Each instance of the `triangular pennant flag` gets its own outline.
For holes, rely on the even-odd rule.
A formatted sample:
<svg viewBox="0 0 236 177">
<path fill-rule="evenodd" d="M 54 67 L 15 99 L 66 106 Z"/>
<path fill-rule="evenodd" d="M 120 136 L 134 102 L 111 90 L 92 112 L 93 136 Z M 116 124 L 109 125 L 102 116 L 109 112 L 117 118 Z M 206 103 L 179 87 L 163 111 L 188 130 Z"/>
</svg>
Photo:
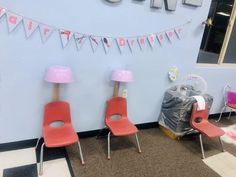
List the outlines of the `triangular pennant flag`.
<svg viewBox="0 0 236 177">
<path fill-rule="evenodd" d="M 21 21 L 23 18 L 22 16 L 9 12 L 6 12 L 7 16 L 7 21 L 9 32 L 12 32 L 17 26 Z"/>
<path fill-rule="evenodd" d="M 80 50 L 80 49 L 84 43 L 87 38 L 85 34 L 75 33 L 74 32 L 74 36 L 76 44 L 78 50 Z"/>
<path fill-rule="evenodd" d="M 156 35 L 158 40 L 161 45 L 163 44 L 164 40 L 164 33 L 159 33 Z"/>
<path fill-rule="evenodd" d="M 44 43 L 45 43 L 52 33 L 53 33 L 54 29 L 53 27 L 43 24 L 39 24 L 40 32 L 43 44 Z"/>
<path fill-rule="evenodd" d="M 136 46 L 137 42 L 137 38 L 135 37 L 131 38 L 129 38 L 127 39 L 129 47 L 131 52 L 133 51 L 135 46 Z"/>
<path fill-rule="evenodd" d="M 173 38 L 175 33 L 173 29 L 171 30 L 166 31 L 166 35 L 170 42 L 172 42 Z"/>
<path fill-rule="evenodd" d="M 107 37 L 103 37 L 102 40 L 105 51 L 107 53 L 110 48 L 111 48 L 113 40 L 113 38 Z"/>
<path fill-rule="evenodd" d="M 72 32 L 68 30 L 59 30 L 59 33 L 60 35 L 63 48 L 65 48 L 73 35 L 73 32 Z"/>
<path fill-rule="evenodd" d="M 101 41 L 101 37 L 95 36 L 90 36 L 90 41 L 93 52 L 95 52 Z"/>
<path fill-rule="evenodd" d="M 145 46 L 146 42 L 146 37 L 144 36 L 140 36 L 142 37 L 138 37 L 138 42 L 140 46 L 141 50 L 143 50 Z"/>
<path fill-rule="evenodd" d="M 175 28 L 176 35 L 177 35 L 179 39 L 182 39 L 184 31 L 184 27 L 183 26 Z"/>
<path fill-rule="evenodd" d="M 23 19 L 23 23 L 25 30 L 26 38 L 29 38 L 34 31 L 35 31 L 39 24 L 36 22 L 32 20 L 25 18 Z"/>
<path fill-rule="evenodd" d="M 116 39 L 117 43 L 118 46 L 121 53 L 122 53 L 122 52 L 126 45 L 126 38 L 122 37 L 120 37 Z"/>
<path fill-rule="evenodd" d="M 156 36 L 153 34 L 152 34 L 147 37 L 150 45 L 151 47 L 152 49 L 154 45 L 156 40 Z"/>
<path fill-rule="evenodd" d="M 6 13 L 6 9 L 2 7 L 0 7 L 0 18 Z"/>
</svg>

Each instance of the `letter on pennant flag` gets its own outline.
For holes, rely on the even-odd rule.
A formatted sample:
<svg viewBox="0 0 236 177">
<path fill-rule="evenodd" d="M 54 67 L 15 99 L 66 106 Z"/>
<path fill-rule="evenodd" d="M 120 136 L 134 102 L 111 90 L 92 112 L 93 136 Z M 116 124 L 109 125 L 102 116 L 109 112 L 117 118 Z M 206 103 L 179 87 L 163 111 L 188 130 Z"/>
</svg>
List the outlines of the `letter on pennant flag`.
<svg viewBox="0 0 236 177">
<path fill-rule="evenodd" d="M 113 38 L 107 37 L 103 37 L 102 40 L 105 51 L 107 53 L 110 48 L 111 48 L 113 40 Z"/>
<path fill-rule="evenodd" d="M 101 41 L 101 37 L 95 36 L 90 36 L 90 41 L 93 52 L 95 52 Z"/>
<path fill-rule="evenodd" d="M 156 38 L 157 37 L 153 34 L 152 34 L 148 36 L 148 40 L 151 47 L 152 48 L 153 48 Z"/>
<path fill-rule="evenodd" d="M 7 14 L 7 21 L 9 32 L 12 32 L 17 26 L 21 21 L 23 18 L 22 16 L 9 12 L 5 13 Z"/>
<path fill-rule="evenodd" d="M 60 35 L 63 48 L 65 48 L 69 42 L 71 38 L 73 35 L 73 33 L 71 31 L 67 30 L 59 30 L 59 33 Z"/>
<path fill-rule="evenodd" d="M 53 27 L 47 25 L 41 24 L 39 24 L 40 31 L 42 42 L 45 43 L 52 33 L 53 33 L 54 29 Z"/>
<path fill-rule="evenodd" d="M 141 50 L 143 50 L 145 46 L 146 41 L 146 37 L 143 36 L 138 38 L 138 42 L 140 46 Z"/>
<path fill-rule="evenodd" d="M 184 28 L 182 27 L 178 27 L 176 28 L 175 29 L 176 34 L 180 40 L 181 39 L 183 38 Z"/>
<path fill-rule="evenodd" d="M 36 22 L 32 20 L 25 18 L 23 19 L 23 23 L 25 30 L 26 38 L 29 38 L 31 35 L 37 28 L 39 24 Z"/>
<path fill-rule="evenodd" d="M 116 39 L 120 52 L 122 53 L 122 52 L 126 45 L 126 38 L 122 37 L 120 37 Z"/>
<path fill-rule="evenodd" d="M 6 13 L 6 9 L 1 7 L 0 8 L 0 18 Z"/>
<path fill-rule="evenodd" d="M 135 37 L 131 38 L 129 38 L 127 39 L 129 47 L 131 52 L 133 52 L 135 45 L 136 47 L 137 42 L 137 38 Z"/>
<path fill-rule="evenodd" d="M 171 43 L 174 37 L 174 33 L 175 34 L 174 30 L 169 30 L 167 31 L 166 32 L 167 38 L 168 38 Z"/>
<path fill-rule="evenodd" d="M 162 33 L 158 33 L 157 36 L 157 38 L 160 44 L 162 45 L 164 41 L 164 34 Z"/>
<path fill-rule="evenodd" d="M 87 38 L 85 34 L 75 33 L 74 32 L 74 36 L 76 44 L 78 50 L 80 50 L 80 49 L 84 43 Z"/>
</svg>

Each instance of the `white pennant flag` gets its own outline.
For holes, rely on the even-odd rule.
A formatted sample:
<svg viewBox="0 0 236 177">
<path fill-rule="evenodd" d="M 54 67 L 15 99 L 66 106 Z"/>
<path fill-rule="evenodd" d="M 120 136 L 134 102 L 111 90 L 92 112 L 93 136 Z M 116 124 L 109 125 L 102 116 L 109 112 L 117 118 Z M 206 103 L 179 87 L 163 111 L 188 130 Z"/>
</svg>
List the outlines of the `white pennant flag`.
<svg viewBox="0 0 236 177">
<path fill-rule="evenodd" d="M 127 39 L 129 47 L 131 52 L 133 51 L 135 46 L 136 46 L 137 42 L 137 38 L 135 37 L 131 38 L 129 38 Z"/>
<path fill-rule="evenodd" d="M 101 41 L 101 37 L 95 36 L 90 36 L 90 41 L 93 52 L 95 52 Z"/>
<path fill-rule="evenodd" d="M 164 33 L 159 33 L 156 35 L 158 40 L 161 45 L 163 44 L 164 40 Z"/>
<path fill-rule="evenodd" d="M 9 12 L 6 12 L 7 16 L 7 21 L 9 32 L 12 32 L 17 26 L 21 21 L 23 18 L 22 16 Z"/>
<path fill-rule="evenodd" d="M 37 28 L 39 24 L 36 22 L 32 20 L 25 18 L 23 20 L 23 26 L 24 24 L 26 38 L 29 38 L 31 35 Z"/>
<path fill-rule="evenodd" d="M 175 28 L 175 31 L 179 39 L 182 39 L 183 37 L 184 31 L 184 27 L 183 26 Z"/>
<path fill-rule="evenodd" d="M 105 51 L 107 53 L 110 48 L 111 48 L 113 40 L 113 38 L 107 37 L 103 37 L 102 40 Z"/>
<path fill-rule="evenodd" d="M 85 34 L 75 33 L 74 32 L 74 36 L 77 48 L 79 50 L 82 46 L 87 38 Z"/>
<path fill-rule="evenodd" d="M 73 36 L 73 32 L 72 32 L 68 30 L 59 30 L 59 33 L 60 35 L 63 48 L 65 48 L 69 42 L 72 36 Z"/>
<path fill-rule="evenodd" d="M 0 18 L 6 13 L 6 9 L 2 7 L 0 7 Z"/>
<path fill-rule="evenodd" d="M 122 37 L 120 37 L 116 39 L 117 43 L 118 46 L 121 53 L 122 53 L 122 52 L 126 45 L 126 38 Z"/>
<path fill-rule="evenodd" d="M 41 24 L 39 24 L 40 32 L 43 44 L 44 43 L 45 43 L 52 33 L 53 33 L 54 29 L 53 27 L 47 25 Z"/>
<path fill-rule="evenodd" d="M 166 35 L 170 42 L 172 42 L 172 41 L 174 37 L 174 35 L 175 33 L 173 29 L 171 30 L 166 31 Z"/>
<path fill-rule="evenodd" d="M 141 50 L 143 50 L 145 46 L 146 42 L 146 37 L 144 36 L 140 36 L 142 37 L 138 37 L 138 42 L 140 46 Z"/>
<path fill-rule="evenodd" d="M 152 34 L 147 37 L 150 45 L 151 47 L 152 48 L 153 48 L 156 40 L 156 36 L 153 34 Z"/>
</svg>

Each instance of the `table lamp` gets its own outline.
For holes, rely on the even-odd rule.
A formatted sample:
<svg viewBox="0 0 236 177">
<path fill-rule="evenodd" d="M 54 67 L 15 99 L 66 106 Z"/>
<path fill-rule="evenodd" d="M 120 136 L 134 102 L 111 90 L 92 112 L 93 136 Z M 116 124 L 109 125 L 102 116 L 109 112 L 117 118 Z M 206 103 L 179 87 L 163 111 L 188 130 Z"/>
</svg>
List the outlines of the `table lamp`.
<svg viewBox="0 0 236 177">
<path fill-rule="evenodd" d="M 53 101 L 56 101 L 60 99 L 60 84 L 65 83 L 69 83 L 73 82 L 72 72 L 70 68 L 65 66 L 60 66 L 56 65 L 58 66 L 52 66 L 47 69 L 46 74 L 44 80 L 51 83 L 54 83 L 53 94 Z"/>
<path fill-rule="evenodd" d="M 114 71 L 113 71 L 111 80 L 114 81 L 115 81 L 113 96 L 116 97 L 119 95 L 119 88 L 120 82 L 127 82 L 125 83 L 132 82 L 133 80 L 133 76 L 132 71 L 128 70 L 116 70 Z"/>
</svg>

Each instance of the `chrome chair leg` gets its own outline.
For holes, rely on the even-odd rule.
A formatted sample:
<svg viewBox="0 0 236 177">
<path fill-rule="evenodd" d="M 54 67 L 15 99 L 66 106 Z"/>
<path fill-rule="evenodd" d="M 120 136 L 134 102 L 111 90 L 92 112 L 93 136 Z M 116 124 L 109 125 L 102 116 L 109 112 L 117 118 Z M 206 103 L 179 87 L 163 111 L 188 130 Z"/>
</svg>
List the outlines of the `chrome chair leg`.
<svg viewBox="0 0 236 177">
<path fill-rule="evenodd" d="M 109 132 L 108 135 L 108 156 L 107 157 L 109 161 L 110 159 L 110 136 L 111 132 Z"/>
<path fill-rule="evenodd" d="M 84 165 L 85 164 L 82 151 L 81 146 L 79 141 L 78 144 L 80 155 L 82 165 Z"/>
<path fill-rule="evenodd" d="M 223 152 L 225 152 L 222 140 L 221 141 L 221 137 L 219 137 L 219 141 L 221 145 L 222 151 Z"/>
<path fill-rule="evenodd" d="M 138 152 L 141 153 L 141 150 L 139 142 L 137 133 L 136 132 L 135 136 L 138 148 Z"/>
<path fill-rule="evenodd" d="M 203 145 L 202 136 L 203 135 L 199 134 L 200 143 L 201 147 L 202 157 L 203 160 L 205 158 L 204 149 Z"/>
<path fill-rule="evenodd" d="M 39 174 L 40 176 L 43 175 L 43 159 L 44 147 L 45 143 L 44 142 L 41 146 L 40 155 L 40 161 Z"/>
<path fill-rule="evenodd" d="M 37 142 L 35 148 L 36 150 L 39 144 L 39 140 L 40 141 L 42 137 L 41 137 L 37 139 Z"/>
<path fill-rule="evenodd" d="M 230 109 L 230 113 L 229 114 L 228 119 L 229 121 L 232 111 L 232 109 Z"/>
<path fill-rule="evenodd" d="M 224 110 L 225 110 L 226 106 L 224 106 L 221 111 L 220 116 L 218 120 L 215 122 L 219 122 L 220 121 Z"/>
</svg>

